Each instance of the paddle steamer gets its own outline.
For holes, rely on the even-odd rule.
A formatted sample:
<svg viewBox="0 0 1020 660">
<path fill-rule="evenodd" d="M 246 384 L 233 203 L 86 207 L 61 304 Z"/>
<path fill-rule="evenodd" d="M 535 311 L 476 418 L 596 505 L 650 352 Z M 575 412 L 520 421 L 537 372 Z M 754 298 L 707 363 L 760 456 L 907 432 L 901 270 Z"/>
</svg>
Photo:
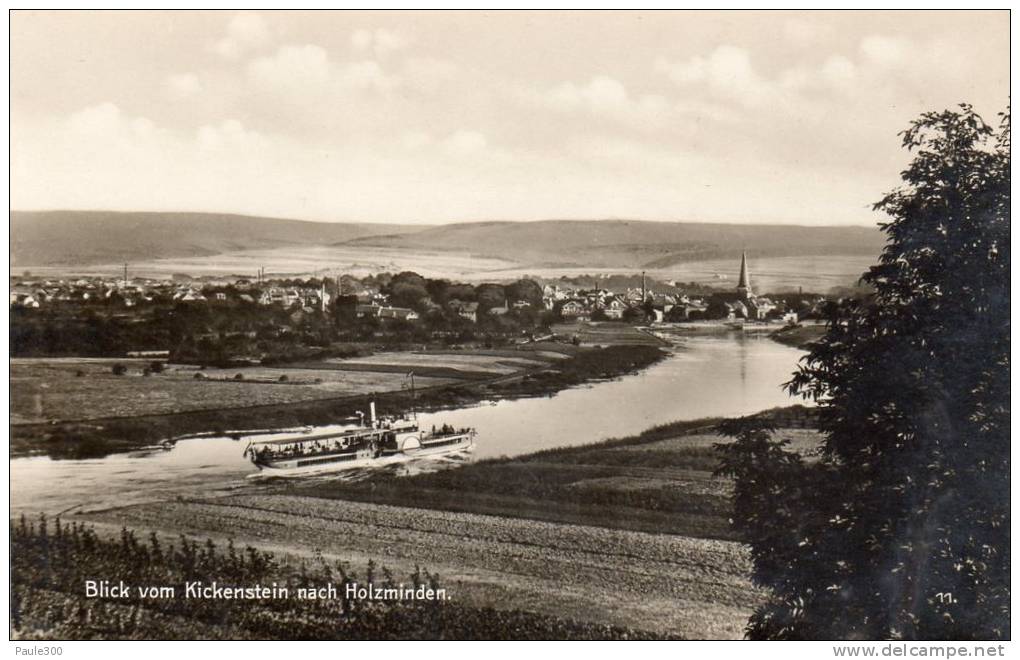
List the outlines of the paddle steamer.
<svg viewBox="0 0 1020 660">
<path fill-rule="evenodd" d="M 337 429 L 324 433 L 309 433 L 277 439 L 251 441 L 245 453 L 263 474 L 285 475 L 357 468 L 472 451 L 477 433 L 473 428 L 455 428 L 446 424 L 426 430 L 420 429 L 415 415 L 410 418 L 376 417 L 375 404 L 371 402 L 367 421 L 363 413 L 349 419 Z"/>
</svg>

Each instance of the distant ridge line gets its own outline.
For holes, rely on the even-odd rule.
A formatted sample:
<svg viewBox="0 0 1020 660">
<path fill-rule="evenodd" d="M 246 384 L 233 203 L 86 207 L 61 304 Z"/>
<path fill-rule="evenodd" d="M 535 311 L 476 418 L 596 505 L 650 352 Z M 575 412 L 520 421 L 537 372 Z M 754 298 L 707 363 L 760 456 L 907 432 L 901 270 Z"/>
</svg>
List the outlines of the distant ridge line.
<svg viewBox="0 0 1020 660">
<path fill-rule="evenodd" d="M 673 264 L 733 257 L 746 247 L 750 258 L 785 256 L 865 255 L 878 257 L 885 239 L 877 227 L 721 223 L 618 219 L 585 220 L 577 219 L 518 221 L 497 220 L 430 225 L 403 225 L 363 222 L 324 222 L 229 213 L 97 211 L 55 211 L 11 211 L 11 248 L 12 266 L 78 266 L 170 258 L 210 257 L 228 252 L 314 246 L 344 246 L 362 249 L 384 248 L 393 250 L 459 252 L 469 256 L 495 257 L 524 265 L 581 264 L 595 268 L 636 267 L 667 268 Z"/>
</svg>

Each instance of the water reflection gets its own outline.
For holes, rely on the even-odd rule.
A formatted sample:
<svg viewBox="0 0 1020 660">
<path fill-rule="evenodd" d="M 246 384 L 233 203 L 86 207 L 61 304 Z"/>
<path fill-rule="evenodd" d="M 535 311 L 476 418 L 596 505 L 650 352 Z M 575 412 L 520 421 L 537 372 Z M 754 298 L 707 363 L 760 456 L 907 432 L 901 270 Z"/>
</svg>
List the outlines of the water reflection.
<svg viewBox="0 0 1020 660">
<path fill-rule="evenodd" d="M 553 397 L 509 401 L 419 416 L 423 425 L 446 422 L 458 427 L 472 426 L 480 430 L 476 455 L 481 458 L 517 455 L 551 447 L 585 444 L 613 437 L 632 435 L 653 426 L 678 420 L 747 414 L 793 402 L 780 386 L 790 377 L 802 352 L 760 336 L 735 333 L 727 337 L 684 337 L 672 357 L 642 372 L 616 380 L 563 391 Z"/>
<path fill-rule="evenodd" d="M 650 427 L 677 420 L 746 414 L 792 402 L 780 387 L 792 374 L 801 353 L 763 337 L 734 333 L 726 337 L 682 337 L 670 358 L 640 373 L 614 380 L 573 388 L 549 397 L 493 402 L 461 409 L 418 415 L 422 428 L 445 423 L 474 427 L 480 432 L 473 456 L 481 458 L 516 455 L 552 447 L 585 444 L 609 438 L 635 434 Z M 171 450 L 153 448 L 96 459 L 54 461 L 44 456 L 11 460 L 11 501 L 13 510 L 43 510 L 55 513 L 75 508 L 102 508 L 177 497 L 197 498 L 270 487 L 272 480 L 246 478 L 255 471 L 243 454 L 247 442 L 220 437 L 181 440 Z M 318 476 L 313 479 L 362 479 L 382 468 L 395 477 L 459 465 L 470 456 L 434 457 L 347 473 Z"/>
<path fill-rule="evenodd" d="M 469 450 L 445 455 L 418 457 L 399 462 L 337 470 L 335 465 L 318 472 L 303 472 L 289 475 L 276 473 L 253 472 L 247 476 L 250 481 L 260 483 L 285 483 L 299 480 L 304 483 L 327 481 L 334 481 L 342 483 L 355 483 L 372 476 L 386 475 L 396 477 L 407 476 L 457 467 L 471 461 L 473 457 L 473 450 Z"/>
</svg>

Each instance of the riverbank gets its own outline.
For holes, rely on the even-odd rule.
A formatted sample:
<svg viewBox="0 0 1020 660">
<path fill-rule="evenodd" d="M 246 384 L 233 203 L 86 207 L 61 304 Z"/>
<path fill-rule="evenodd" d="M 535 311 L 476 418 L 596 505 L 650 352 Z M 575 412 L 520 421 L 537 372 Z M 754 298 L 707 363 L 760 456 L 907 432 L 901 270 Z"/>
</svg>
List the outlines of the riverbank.
<svg viewBox="0 0 1020 660">
<path fill-rule="evenodd" d="M 811 345 L 823 337 L 826 332 L 826 326 L 823 324 L 787 326 L 771 333 L 770 337 L 774 340 L 785 345 L 805 350 L 810 349 Z"/>
<path fill-rule="evenodd" d="M 727 441 L 713 432 L 714 419 L 665 425 L 637 435 L 579 447 L 550 450 L 508 459 L 495 459 L 441 472 L 398 478 L 372 478 L 351 484 L 340 480 L 288 481 L 246 485 L 251 492 L 202 499 L 180 498 L 75 515 L 113 537 L 123 525 L 143 537 L 151 532 L 166 540 L 183 535 L 222 546 L 230 541 L 273 553 L 283 566 L 299 567 L 318 558 L 362 567 L 370 560 L 381 561 L 396 575 L 409 575 L 418 566 L 427 566 L 452 593 L 458 605 L 641 631 L 656 637 L 671 635 L 697 639 L 738 639 L 760 596 L 749 580 L 750 562 L 746 547 L 727 529 L 732 483 L 712 474 L 717 461 L 712 445 Z M 818 446 L 819 434 L 800 427 L 811 422 L 810 410 L 794 406 L 772 413 L 787 426 L 779 432 L 799 450 L 809 454 Z"/>
<path fill-rule="evenodd" d="M 428 472 L 395 479 L 385 475 L 369 474 L 363 479 L 341 482 L 284 482 L 273 490 L 280 494 L 529 519 L 568 524 L 593 525 L 616 529 L 731 541 L 739 540 L 729 526 L 732 492 L 731 481 L 713 476 L 719 462 L 715 444 L 728 441 L 714 432 L 721 418 L 676 422 L 648 429 L 641 434 L 583 445 L 550 449 L 515 457 L 482 460 L 452 469 Z M 819 445 L 814 409 L 796 405 L 759 413 L 772 419 L 796 452 L 811 453 Z"/>
<path fill-rule="evenodd" d="M 297 399 L 263 404 L 255 395 L 267 389 L 284 396 L 307 395 L 292 378 L 268 380 L 260 367 L 259 374 L 217 381 L 212 371 L 197 371 L 182 378 L 137 375 L 133 381 L 117 376 L 76 377 L 74 371 L 58 383 L 43 383 L 47 397 L 59 391 L 55 384 L 69 388 L 66 396 L 73 410 L 92 413 L 84 419 L 11 424 L 11 457 L 40 454 L 58 458 L 90 458 L 157 445 L 185 435 L 203 433 L 227 434 L 236 430 L 332 424 L 363 410 L 371 398 L 385 414 L 399 414 L 412 408 L 411 391 L 404 389 L 408 367 L 391 360 L 391 364 L 302 364 L 291 367 L 302 374 L 318 374 L 310 400 Z M 479 367 L 446 368 L 443 374 L 418 377 L 426 383 L 416 391 L 418 410 L 436 410 L 467 405 L 482 401 L 547 395 L 591 380 L 613 378 L 645 368 L 667 356 L 665 351 L 649 342 L 597 348 L 542 342 L 503 356 L 494 351 L 473 353 Z M 174 406 L 181 400 L 180 389 L 197 389 L 208 396 L 189 395 L 202 409 L 129 415 L 101 414 L 131 396 Z M 372 391 L 369 380 L 358 387 L 358 393 L 331 397 L 320 381 L 331 374 L 342 373 L 345 380 L 356 366 L 360 374 L 389 383 L 390 391 Z M 37 399 L 19 395 L 11 397 L 24 408 Z M 447 363 L 456 363 L 457 353 L 437 357 Z M 287 367 L 274 367 L 273 373 L 288 376 Z M 411 366 L 426 373 L 437 366 Z M 230 405 L 216 405 L 222 393 Z M 12 381 L 12 390 L 24 380 Z"/>
</svg>

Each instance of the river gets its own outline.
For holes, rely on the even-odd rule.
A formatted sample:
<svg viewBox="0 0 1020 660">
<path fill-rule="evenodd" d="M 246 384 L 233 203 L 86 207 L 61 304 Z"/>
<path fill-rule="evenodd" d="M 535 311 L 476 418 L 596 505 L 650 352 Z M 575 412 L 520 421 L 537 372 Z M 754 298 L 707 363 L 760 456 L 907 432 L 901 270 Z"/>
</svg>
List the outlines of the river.
<svg viewBox="0 0 1020 660">
<path fill-rule="evenodd" d="M 553 447 L 584 444 L 610 438 L 633 435 L 658 424 L 705 417 L 741 415 L 796 402 L 781 389 L 794 370 L 801 351 L 752 334 L 733 333 L 728 335 L 680 337 L 671 356 L 639 373 L 577 387 L 545 397 L 490 402 L 459 409 L 418 415 L 423 428 L 442 423 L 477 428 L 479 436 L 474 458 L 512 456 Z M 246 442 L 225 438 L 182 439 L 171 450 L 154 449 L 83 460 L 54 460 L 47 457 L 16 458 L 10 461 L 11 506 L 13 511 L 44 511 L 55 513 L 76 509 L 94 509 L 175 497 L 202 497 L 257 488 L 258 480 L 246 479 L 255 470 L 242 455 Z M 435 468 L 436 460 L 429 464 L 400 467 L 398 473 Z"/>
</svg>

